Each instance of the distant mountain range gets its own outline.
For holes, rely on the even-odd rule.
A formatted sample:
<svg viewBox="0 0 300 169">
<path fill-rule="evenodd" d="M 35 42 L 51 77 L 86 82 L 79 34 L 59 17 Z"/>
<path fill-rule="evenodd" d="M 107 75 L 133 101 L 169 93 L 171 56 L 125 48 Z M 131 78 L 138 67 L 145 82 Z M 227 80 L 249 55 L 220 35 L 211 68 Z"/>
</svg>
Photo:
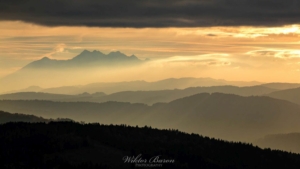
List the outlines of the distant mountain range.
<svg viewBox="0 0 300 169">
<path fill-rule="evenodd" d="M 199 87 L 222 86 L 228 85 L 237 86 L 250 86 L 259 85 L 262 83 L 256 82 L 228 81 L 220 79 L 206 78 L 199 78 L 186 77 L 182 78 L 171 78 L 152 82 L 142 81 L 115 82 L 101 83 L 94 83 L 86 85 L 80 86 L 66 86 L 51 88 L 42 88 L 38 86 L 31 86 L 27 88 L 20 90 L 16 90 L 5 93 L 31 92 L 38 92 L 58 94 L 65 94 L 69 95 L 80 94 L 86 92 L 90 93 L 103 92 L 107 94 L 110 94 L 118 92 L 129 91 L 145 91 L 166 90 L 183 89 L 193 87 Z M 261 89 L 268 88 L 263 86 L 262 86 Z M 252 94 L 256 95 L 256 91 Z M 275 91 L 277 90 L 272 90 Z"/>
<path fill-rule="evenodd" d="M 295 88 L 299 88 L 300 86 L 300 84 L 298 83 L 277 83 L 273 82 L 275 83 L 269 83 L 261 84 L 261 86 L 264 86 L 270 88 L 281 90 L 283 90 Z"/>
<path fill-rule="evenodd" d="M 116 52 L 112 52 L 106 55 L 99 51 L 95 50 L 91 52 L 87 50 L 85 50 L 77 56 L 71 59 L 67 60 L 56 60 L 50 59 L 47 57 L 45 57 L 39 60 L 33 62 L 25 66 L 23 69 L 61 69 L 76 68 L 97 67 L 102 66 L 107 67 L 114 66 L 118 65 L 118 66 L 122 65 L 123 66 L 129 64 L 135 64 L 144 62 L 145 61 L 139 59 L 134 55 L 128 56 L 118 51 Z"/>
<path fill-rule="evenodd" d="M 42 88 L 38 86 L 32 86 L 19 90 L 10 91 L 5 93 L 34 92 L 50 93 L 55 94 L 75 95 L 87 92 L 87 93 L 91 93 L 102 92 L 107 94 L 111 94 L 119 92 L 132 91 L 139 91 L 137 92 L 146 91 L 155 91 L 183 89 L 194 87 L 231 86 L 244 87 L 249 89 L 249 94 L 243 94 L 232 92 L 227 92 L 215 90 L 214 92 L 230 93 L 245 96 L 250 95 L 257 95 L 268 94 L 272 92 L 289 89 L 297 88 L 300 84 L 296 83 L 269 83 L 263 84 L 259 82 L 251 81 L 253 82 L 232 81 L 228 81 L 220 79 L 206 78 L 199 78 L 185 77 L 183 78 L 171 78 L 152 82 L 142 81 L 115 82 L 94 83 L 80 86 L 65 86 L 50 88 Z M 252 90 L 252 94 L 250 88 L 255 89 L 256 87 L 256 91 Z M 275 93 L 274 98 L 277 97 Z M 273 97 L 273 93 L 272 95 L 268 96 Z"/>
<path fill-rule="evenodd" d="M 0 106 L 2 110 L 12 112 L 20 112 L 48 118 L 70 118 L 78 121 L 97 122 L 108 124 L 121 124 L 138 125 L 142 126 L 147 125 L 160 128 L 173 128 L 219 138 L 238 141 L 252 141 L 268 134 L 298 132 L 300 132 L 300 106 L 287 101 L 275 99 L 268 97 L 257 96 L 245 97 L 230 94 L 212 93 L 214 94 L 203 93 L 175 100 L 169 103 L 161 103 L 150 106 L 143 104 L 134 104 L 118 102 L 93 103 L 89 102 L 64 102 L 42 101 L 34 100 L 28 101 L 4 100 L 0 101 Z"/>
<path fill-rule="evenodd" d="M 240 87 L 230 86 L 213 86 L 211 87 L 192 87 L 184 89 L 166 90 L 144 91 L 128 91 L 118 92 L 107 95 L 104 93 L 100 93 L 100 92 L 92 94 L 86 93 L 75 95 L 52 94 L 39 92 L 24 92 L 0 95 L 0 99 L 7 100 L 48 100 L 53 101 L 76 102 L 80 101 L 91 102 L 97 102 L 116 101 L 120 102 L 141 103 L 149 104 L 149 105 L 160 102 L 169 102 L 180 98 L 189 96 L 200 93 L 213 93 L 218 92 L 223 93 L 234 94 L 242 96 L 253 96 L 264 95 L 277 90 L 272 89 L 262 86 Z"/>
<path fill-rule="evenodd" d="M 113 70 L 117 70 L 134 66 L 138 66 L 148 61 L 146 60 L 142 60 L 138 58 L 134 55 L 128 56 L 118 51 L 116 52 L 112 52 L 106 55 L 99 51 L 94 50 L 92 52 L 85 50 L 83 52 L 71 59 L 67 60 L 56 60 L 45 57 L 39 60 L 34 61 L 25 66 L 19 70 L 1 79 L 0 80 L 0 92 L 5 92 L 2 90 L 17 90 L 23 88 L 27 86 L 48 85 L 62 84 L 67 83 L 78 84 L 78 81 L 83 81 L 87 80 L 90 81 L 93 79 L 101 77 L 98 73 L 107 73 Z"/>
</svg>

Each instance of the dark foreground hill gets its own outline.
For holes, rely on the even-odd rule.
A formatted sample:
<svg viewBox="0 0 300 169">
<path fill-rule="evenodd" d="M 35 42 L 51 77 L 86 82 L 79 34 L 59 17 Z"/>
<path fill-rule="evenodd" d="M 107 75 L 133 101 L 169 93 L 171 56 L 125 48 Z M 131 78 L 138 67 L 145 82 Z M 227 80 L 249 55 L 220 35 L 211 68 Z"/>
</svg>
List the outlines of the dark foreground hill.
<svg viewBox="0 0 300 169">
<path fill-rule="evenodd" d="M 49 122 L 49 120 L 45 119 L 44 118 L 31 115 L 20 114 L 16 113 L 17 114 L 13 114 L 6 112 L 0 111 L 0 123 L 3 124 L 1 123 L 14 122 Z"/>
<path fill-rule="evenodd" d="M 253 96 L 249 97 L 243 97 L 235 95 L 218 93 L 208 94 L 210 93 L 203 93 L 179 99 L 168 103 L 161 103 L 150 106 L 143 104 L 133 104 L 121 102 L 108 102 L 102 103 L 80 102 L 71 102 L 33 101 L 28 101 L 0 100 L 0 109 L 13 113 L 18 112 L 40 116 L 47 118 L 70 118 L 76 121 L 94 122 L 98 122 L 106 124 L 120 124 L 137 125 L 142 126 L 147 125 L 159 128 L 175 128 L 187 132 L 200 133 L 212 137 L 220 138 L 228 140 L 245 141 L 253 141 L 266 135 L 277 133 L 283 133 L 300 132 L 300 106 L 287 101 L 275 99 L 268 97 Z"/>
<path fill-rule="evenodd" d="M 272 151 L 268 149 L 263 150 L 248 144 L 227 142 L 219 140 L 212 139 L 195 134 L 188 134 L 174 130 L 162 130 L 152 129 L 146 126 L 142 128 L 119 125 L 82 124 L 71 122 L 51 122 L 47 124 L 43 123 L 8 123 L 0 126 L 0 166 L 2 169 L 11 168 L 41 168 L 45 169 L 60 168 L 102 168 L 141 168 L 140 165 L 157 166 L 152 168 L 189 168 L 212 169 L 254 169 L 279 168 L 298 169 L 300 165 L 300 155 L 279 151 Z M 132 160 L 125 160 L 130 157 Z"/>
</svg>

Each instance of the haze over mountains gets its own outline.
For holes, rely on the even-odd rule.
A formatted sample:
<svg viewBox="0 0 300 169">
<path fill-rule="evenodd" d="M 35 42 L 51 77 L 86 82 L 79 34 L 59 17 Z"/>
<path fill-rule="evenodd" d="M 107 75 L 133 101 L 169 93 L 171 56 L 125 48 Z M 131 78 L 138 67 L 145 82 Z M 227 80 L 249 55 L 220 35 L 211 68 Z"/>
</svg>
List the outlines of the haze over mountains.
<svg viewBox="0 0 300 169">
<path fill-rule="evenodd" d="M 294 83 L 262 83 L 254 81 L 245 82 L 241 81 L 229 81 L 220 79 L 187 77 L 179 78 L 171 78 L 155 81 L 135 80 L 131 81 L 107 82 L 102 81 L 114 73 L 120 77 L 125 74 L 129 76 L 138 72 L 140 78 L 143 73 L 137 70 L 152 61 L 139 59 L 134 55 L 128 56 L 120 52 L 112 52 L 106 55 L 97 50 L 92 52 L 84 50 L 80 55 L 68 60 L 56 60 L 45 57 L 27 65 L 15 73 L 0 80 L 0 92 L 7 92 L 0 95 L 0 110 L 16 113 L 24 113 L 28 115 L 0 113 L 3 122 L 14 121 L 46 121 L 50 118 L 70 118 L 77 121 L 96 122 L 107 124 L 112 124 L 146 125 L 159 128 L 172 128 L 228 140 L 251 142 L 267 135 L 282 133 L 300 132 L 300 96 L 300 84 Z M 269 140 L 265 139 L 261 146 L 267 147 Z M 80 82 L 86 82 L 86 85 L 78 85 Z"/>
<path fill-rule="evenodd" d="M 99 83 L 76 87 L 74 86 L 68 86 L 56 88 L 44 89 L 34 86 L 25 89 L 21 92 L 5 94 L 0 95 L 0 99 L 9 100 L 44 100 L 72 102 L 75 101 L 101 102 L 112 101 L 136 103 L 144 103 L 150 105 L 159 102 L 169 102 L 184 97 L 193 95 L 199 93 L 213 93 L 218 92 L 223 93 L 234 94 L 242 96 L 256 96 L 265 95 L 271 97 L 289 101 L 300 104 L 299 99 L 300 101 L 299 94 L 300 96 L 299 88 L 282 90 L 266 87 L 270 84 L 265 84 L 254 86 L 240 87 L 227 85 L 223 86 L 199 87 L 190 87 L 183 89 L 179 89 L 183 86 L 195 86 L 200 85 L 204 86 L 215 81 L 223 81 L 221 80 L 216 80 L 208 78 L 182 78 L 180 79 L 170 79 L 154 82 L 137 81 L 131 82 L 109 83 Z M 297 86 L 299 84 L 289 84 L 285 85 L 283 83 L 279 85 L 285 88 Z M 167 88 L 164 90 L 159 90 L 162 88 Z M 100 91 L 106 91 L 108 94 Z M 113 91 L 117 91 L 114 93 L 109 93 Z M 169 88 L 176 88 L 171 90 Z M 38 91 L 36 92 L 29 92 L 31 91 Z M 61 94 L 54 94 L 56 93 L 63 93 Z"/>
<path fill-rule="evenodd" d="M 135 55 L 128 56 L 118 51 L 116 52 L 112 52 L 106 55 L 99 51 L 94 50 L 92 52 L 85 50 L 83 52 L 71 59 L 67 60 L 56 60 L 45 57 L 39 60 L 30 63 L 14 73 L 0 79 L 0 92 L 11 90 L 16 90 L 30 86 L 55 86 L 69 84 L 79 84 L 83 82 L 81 81 L 91 82 L 93 78 L 94 80 L 102 77 L 106 74 L 115 73 L 122 71 L 127 70 L 133 67 L 137 68 L 147 61 L 138 59 Z"/>
<path fill-rule="evenodd" d="M 264 84 L 242 87 L 233 86 L 189 87 L 184 89 L 162 90 L 154 90 L 124 91 L 106 94 L 99 91 L 99 89 L 109 91 L 137 88 L 145 89 L 154 89 L 162 87 L 173 88 L 171 87 L 189 86 L 222 82 L 226 83 L 228 81 L 209 79 L 211 78 L 182 78 L 180 79 L 168 79 L 156 82 L 132 82 L 110 83 L 99 83 L 78 87 L 64 87 L 56 89 L 43 89 L 37 86 L 32 86 L 26 89 L 28 91 L 37 90 L 42 91 L 51 90 L 55 92 L 59 91 L 67 93 L 72 93 L 69 89 L 74 88 L 73 93 L 89 90 L 99 92 L 93 93 L 84 92 L 79 94 L 58 94 L 38 92 L 23 92 L 6 94 L 0 95 L 0 109 L 14 113 L 23 113 L 40 117 L 56 119 L 57 118 L 70 118 L 77 121 L 96 122 L 107 124 L 123 124 L 138 125 L 142 126 L 146 125 L 161 128 L 173 128 L 188 132 L 192 132 L 207 136 L 229 140 L 251 142 L 265 148 L 270 148 L 298 152 L 298 138 L 286 139 L 267 137 L 271 134 L 275 135 L 281 133 L 280 137 L 284 137 L 285 133 L 300 132 L 300 124 L 299 126 L 300 112 L 298 99 L 299 88 L 292 88 L 299 84 L 280 83 Z M 7 121 L 29 121 L 38 121 L 41 119 L 35 119 L 30 116 L 26 117 L 22 116 L 10 115 Z M 290 102 L 298 103 L 294 104 Z"/>
<path fill-rule="evenodd" d="M 118 66 L 131 65 L 139 63 L 142 63 L 143 61 L 139 59 L 134 55 L 128 56 L 118 51 L 114 52 L 112 52 L 106 55 L 99 51 L 95 50 L 91 52 L 87 50 L 84 50 L 84 51 L 75 57 L 71 59 L 67 60 L 54 60 L 47 57 L 42 58 L 41 60 L 35 61 L 27 65 L 23 68 L 23 70 L 28 69 L 60 69 L 81 68 L 101 67 L 114 66 Z"/>
<path fill-rule="evenodd" d="M 155 64 L 148 60 L 138 58 L 134 55 L 128 56 L 118 51 L 105 54 L 97 50 L 91 51 L 85 50 L 70 60 L 57 60 L 46 57 L 30 63 L 14 73 L 5 77 L 0 80 L 0 93 L 27 92 L 39 92 L 61 94 L 78 94 L 86 92 L 90 93 L 101 92 L 108 94 L 124 91 L 137 91 L 141 90 L 146 91 L 150 90 L 183 89 L 190 87 L 207 86 L 222 86 L 226 85 L 241 86 L 239 87 L 246 86 L 263 85 L 262 86 L 279 90 L 300 87 L 300 84 L 284 83 L 272 83 L 264 84 L 254 81 L 245 82 L 241 81 L 228 81 L 220 79 L 206 78 L 196 78 L 190 77 L 176 78 L 172 78 L 149 82 L 144 80 L 131 80 L 125 81 L 121 79 L 140 79 L 147 72 L 155 71 L 156 67 L 150 68 L 148 63 Z M 123 76 L 127 78 L 122 78 L 116 82 L 109 82 L 103 79 L 110 79 L 110 77 L 123 77 Z"/>
<path fill-rule="evenodd" d="M 183 89 L 193 87 L 199 87 L 222 86 L 226 85 L 241 86 L 251 86 L 260 84 L 262 83 L 256 82 L 229 81 L 220 79 L 206 78 L 198 78 L 186 77 L 184 78 L 171 78 L 152 82 L 142 81 L 134 81 L 116 82 L 94 83 L 86 85 L 78 86 L 65 86 L 50 88 L 42 88 L 38 86 L 32 86 L 19 90 L 10 91 L 5 93 L 29 92 L 38 92 L 58 94 L 65 94 L 69 95 L 80 94 L 86 92 L 90 93 L 103 92 L 108 94 L 125 91 L 145 91 L 162 90 L 166 90 Z M 262 86 L 261 89 L 266 88 Z"/>
<path fill-rule="evenodd" d="M 0 169 L 113 169 L 134 168 L 147 169 L 151 168 L 186 169 L 300 169 L 300 17 L 300 0 L 101 0 L 29 0 L 0 0 Z"/>
<path fill-rule="evenodd" d="M 280 90 L 284 90 L 289 89 L 296 88 L 300 87 L 300 84 L 298 83 L 264 83 L 266 84 L 261 84 L 261 86 L 263 86 L 271 88 Z"/>
<path fill-rule="evenodd" d="M 141 103 L 148 104 L 150 105 L 159 102 L 169 102 L 180 98 L 189 96 L 200 93 L 213 93 L 218 92 L 223 93 L 234 94 L 242 96 L 252 96 L 263 95 L 268 94 L 277 90 L 272 89 L 262 86 L 240 87 L 230 86 L 214 86 L 212 87 L 192 87 L 184 89 L 166 90 L 144 91 L 126 91 L 118 92 L 107 95 L 103 93 L 99 92 L 91 94 L 87 93 L 76 95 L 51 94 L 47 93 L 35 92 L 24 92 L 0 95 L 0 99 L 7 100 L 40 100 L 63 101 L 80 101 L 97 102 L 116 101 L 120 102 Z"/>
<path fill-rule="evenodd" d="M 214 93 L 214 94 L 203 93 L 175 100 L 169 103 L 161 103 L 150 106 L 142 104 L 134 104 L 118 102 L 93 103 L 89 102 L 71 102 L 33 101 L 12 101 L 4 100 L 0 101 L 0 106 L 4 111 L 8 111 L 13 113 L 18 112 L 40 116 L 47 118 L 70 118 L 77 121 L 96 122 L 107 124 L 114 123 L 114 124 L 147 125 L 160 128 L 175 128 L 183 131 L 199 133 L 205 135 L 229 140 L 242 141 L 252 141 L 268 134 L 300 132 L 300 106 L 286 101 L 259 96 L 245 97 L 229 94 Z"/>
</svg>

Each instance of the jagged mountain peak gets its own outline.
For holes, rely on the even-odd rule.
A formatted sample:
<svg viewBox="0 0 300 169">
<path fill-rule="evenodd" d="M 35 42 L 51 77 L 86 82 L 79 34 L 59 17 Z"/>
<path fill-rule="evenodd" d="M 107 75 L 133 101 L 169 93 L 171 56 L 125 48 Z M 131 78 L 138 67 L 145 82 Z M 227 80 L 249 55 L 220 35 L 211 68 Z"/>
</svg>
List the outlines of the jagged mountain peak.
<svg viewBox="0 0 300 169">
<path fill-rule="evenodd" d="M 80 54 L 76 56 L 72 59 L 71 60 L 78 58 L 92 56 L 100 56 L 105 55 L 101 52 L 96 50 L 92 51 L 87 50 L 83 50 Z"/>
<path fill-rule="evenodd" d="M 30 63 L 26 66 L 23 68 L 67 68 L 71 67 L 92 66 L 102 66 L 123 65 L 124 63 L 128 64 L 133 63 L 138 63 L 143 61 L 141 60 L 134 55 L 128 56 L 123 53 L 119 51 L 110 52 L 110 53 L 106 55 L 100 51 L 96 50 L 91 51 L 87 50 L 83 50 L 80 54 L 71 59 L 67 60 L 57 60 L 51 59 L 48 57 L 43 57 L 42 59 L 34 61 Z"/>
<path fill-rule="evenodd" d="M 48 57 L 42 57 L 44 58 L 40 59 L 41 60 L 52 60 Z"/>
<path fill-rule="evenodd" d="M 114 52 L 110 52 L 107 56 L 114 57 L 125 57 L 123 58 L 128 57 L 128 56 L 123 53 L 119 51 L 112 51 Z"/>
</svg>

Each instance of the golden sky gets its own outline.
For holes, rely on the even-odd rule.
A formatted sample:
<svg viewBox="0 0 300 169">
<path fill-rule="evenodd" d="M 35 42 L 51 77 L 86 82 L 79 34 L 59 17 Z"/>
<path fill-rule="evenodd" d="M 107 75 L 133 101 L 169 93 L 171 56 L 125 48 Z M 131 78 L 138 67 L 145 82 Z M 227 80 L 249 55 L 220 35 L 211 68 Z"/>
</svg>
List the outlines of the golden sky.
<svg viewBox="0 0 300 169">
<path fill-rule="evenodd" d="M 0 77 L 3 77 L 19 69 L 32 61 L 40 59 L 45 56 L 55 59 L 70 59 L 78 54 L 85 49 L 90 50 L 98 50 L 104 53 L 108 53 L 112 51 L 120 51 L 128 55 L 134 54 L 141 59 L 149 58 L 152 60 L 144 70 L 150 71 L 153 69 L 157 70 L 156 74 L 143 77 L 146 80 L 156 80 L 153 76 L 157 75 L 157 79 L 172 77 L 209 77 L 230 80 L 252 81 L 252 80 L 264 82 L 278 81 L 283 82 L 300 82 L 300 25 L 290 25 L 278 27 L 212 27 L 190 28 L 108 28 L 65 26 L 48 27 L 17 21 L 0 21 Z M 164 71 L 164 76 L 158 76 L 159 71 Z"/>
</svg>

